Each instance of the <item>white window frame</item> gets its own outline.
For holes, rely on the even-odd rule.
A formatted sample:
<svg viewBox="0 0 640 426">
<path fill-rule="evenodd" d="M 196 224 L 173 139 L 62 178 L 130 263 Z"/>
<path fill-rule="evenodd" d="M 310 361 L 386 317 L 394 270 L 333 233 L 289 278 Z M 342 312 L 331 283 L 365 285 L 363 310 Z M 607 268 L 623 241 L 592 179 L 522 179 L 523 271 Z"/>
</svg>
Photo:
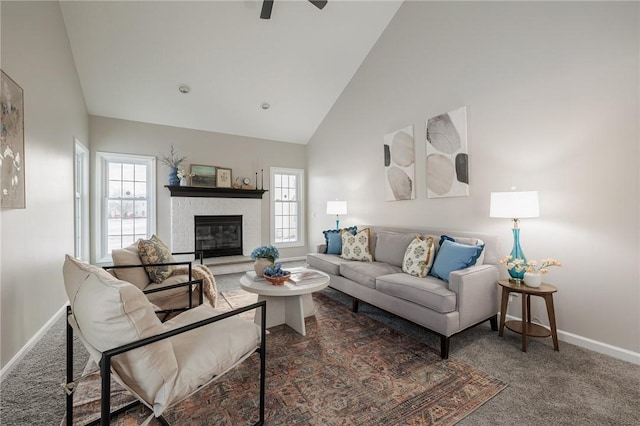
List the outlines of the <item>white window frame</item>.
<svg viewBox="0 0 640 426">
<path fill-rule="evenodd" d="M 90 179 L 89 177 L 90 171 L 89 150 L 78 140 L 74 138 L 74 238 L 74 252 L 76 257 L 87 262 L 90 262 L 90 232 L 89 193 Z"/>
<path fill-rule="evenodd" d="M 305 246 L 305 194 L 304 190 L 305 186 L 304 173 L 303 169 L 272 167 L 270 169 L 270 236 L 271 244 L 279 248 L 300 247 Z M 275 242 L 276 231 L 275 230 L 275 202 L 280 200 L 275 199 L 276 192 L 275 189 L 275 174 L 297 175 L 297 201 L 298 209 L 297 214 L 298 236 L 298 240 L 294 242 Z"/>
<path fill-rule="evenodd" d="M 96 167 L 95 208 L 96 213 L 95 228 L 95 249 L 96 263 L 101 264 L 108 263 L 112 263 L 111 253 L 108 250 L 108 241 L 106 233 L 107 227 L 107 202 L 108 198 L 107 163 L 112 162 L 125 162 L 143 164 L 147 165 L 147 238 L 156 233 L 156 160 L 155 156 L 149 156 L 102 152 L 96 152 L 95 169 Z"/>
</svg>

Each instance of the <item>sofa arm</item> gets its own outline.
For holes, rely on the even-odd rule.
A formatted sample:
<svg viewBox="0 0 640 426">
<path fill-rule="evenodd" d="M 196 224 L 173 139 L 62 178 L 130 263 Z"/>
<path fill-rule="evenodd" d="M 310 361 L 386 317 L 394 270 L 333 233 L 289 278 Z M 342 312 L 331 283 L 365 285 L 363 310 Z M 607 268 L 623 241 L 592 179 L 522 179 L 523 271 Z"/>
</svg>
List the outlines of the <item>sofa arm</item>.
<svg viewBox="0 0 640 426">
<path fill-rule="evenodd" d="M 460 324 L 460 331 L 487 319 L 497 314 L 498 310 L 498 300 L 497 296 L 498 292 L 498 268 L 494 265 L 485 264 L 487 265 L 474 266 L 464 269 L 451 272 L 449 276 L 449 289 L 457 294 L 457 311 L 459 312 Z"/>
</svg>

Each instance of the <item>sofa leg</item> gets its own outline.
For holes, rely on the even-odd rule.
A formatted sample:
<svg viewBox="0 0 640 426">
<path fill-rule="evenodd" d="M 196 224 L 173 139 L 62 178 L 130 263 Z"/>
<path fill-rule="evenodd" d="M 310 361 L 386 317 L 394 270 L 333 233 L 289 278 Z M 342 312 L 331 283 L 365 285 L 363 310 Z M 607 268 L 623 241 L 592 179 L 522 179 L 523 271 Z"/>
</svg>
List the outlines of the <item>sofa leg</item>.
<svg viewBox="0 0 640 426">
<path fill-rule="evenodd" d="M 495 315 L 489 319 L 492 332 L 493 331 L 497 331 L 498 329 L 498 325 L 497 314 Z"/>
<path fill-rule="evenodd" d="M 449 353 L 449 351 L 450 337 L 445 336 L 441 336 L 441 358 L 444 359 L 448 359 Z"/>
<path fill-rule="evenodd" d="M 359 299 L 352 297 L 352 311 L 355 313 L 357 313 L 359 309 Z"/>
</svg>

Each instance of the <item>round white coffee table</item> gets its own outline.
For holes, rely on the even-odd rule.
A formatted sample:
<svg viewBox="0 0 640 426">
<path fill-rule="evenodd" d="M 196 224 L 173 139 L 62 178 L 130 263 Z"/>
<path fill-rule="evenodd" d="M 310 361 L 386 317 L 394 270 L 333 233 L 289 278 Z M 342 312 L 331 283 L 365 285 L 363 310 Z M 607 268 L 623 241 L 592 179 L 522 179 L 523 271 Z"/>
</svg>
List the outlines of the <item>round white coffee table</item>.
<svg viewBox="0 0 640 426">
<path fill-rule="evenodd" d="M 286 281 L 283 285 L 277 286 L 271 284 L 265 280 L 254 281 L 247 275 L 242 276 L 240 280 L 240 287 L 246 291 L 258 294 L 258 301 L 267 301 L 266 324 L 267 328 L 285 323 L 301 335 L 306 335 L 305 323 L 304 319 L 309 316 L 315 315 L 315 308 L 311 294 L 328 286 L 330 279 L 328 275 L 322 272 L 313 270 L 317 274 L 315 277 L 303 280 L 297 283 Z M 297 273 L 307 271 L 303 268 L 294 268 L 291 273 Z M 260 324 L 261 316 L 256 312 L 255 320 L 256 324 Z"/>
</svg>

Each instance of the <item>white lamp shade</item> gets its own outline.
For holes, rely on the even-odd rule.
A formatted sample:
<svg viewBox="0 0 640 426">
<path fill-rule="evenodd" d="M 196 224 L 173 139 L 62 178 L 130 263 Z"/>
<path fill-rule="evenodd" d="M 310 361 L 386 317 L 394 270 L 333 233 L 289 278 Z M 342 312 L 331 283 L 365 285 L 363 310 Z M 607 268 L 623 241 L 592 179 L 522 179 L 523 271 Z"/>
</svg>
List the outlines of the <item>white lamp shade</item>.
<svg viewBox="0 0 640 426">
<path fill-rule="evenodd" d="M 334 200 L 336 201 L 328 201 L 327 204 L 327 214 L 343 215 L 347 214 L 347 203 L 348 202 L 344 201 Z"/>
<path fill-rule="evenodd" d="M 538 191 L 512 191 L 510 192 L 491 192 L 490 217 L 515 219 L 539 217 L 539 212 Z"/>
</svg>

